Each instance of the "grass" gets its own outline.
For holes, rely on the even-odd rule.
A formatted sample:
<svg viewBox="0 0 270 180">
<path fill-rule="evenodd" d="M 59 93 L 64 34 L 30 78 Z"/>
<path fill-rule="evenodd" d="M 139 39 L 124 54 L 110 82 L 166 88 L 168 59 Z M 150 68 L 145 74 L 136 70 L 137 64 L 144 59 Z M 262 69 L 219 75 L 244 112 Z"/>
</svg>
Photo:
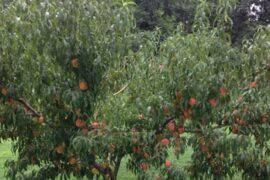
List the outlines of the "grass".
<svg viewBox="0 0 270 180">
<path fill-rule="evenodd" d="M 6 160 L 14 158 L 15 155 L 11 153 L 10 148 L 11 150 L 11 143 L 9 142 L 3 142 L 5 143 L 0 143 L 0 180 L 5 179 L 4 173 L 5 174 L 4 164 Z M 121 163 L 120 170 L 119 168 L 118 180 L 136 180 L 136 176 L 126 169 L 126 164 L 128 160 L 128 158 L 124 158 Z M 176 160 L 175 157 L 171 151 L 169 151 L 169 155 L 170 155 L 169 159 L 174 163 L 176 163 L 180 166 L 178 167 L 183 167 L 190 159 L 190 158 L 192 151 L 191 149 L 187 149 L 189 150 L 179 159 L 181 160 Z M 75 178 L 70 178 L 73 179 L 75 180 Z"/>
<path fill-rule="evenodd" d="M 0 179 L 5 179 L 4 174 L 5 171 L 4 166 L 5 161 L 9 159 L 12 159 L 13 156 L 10 150 L 11 146 L 10 142 L 4 142 L 6 143 L 1 143 L 0 146 Z"/>
</svg>

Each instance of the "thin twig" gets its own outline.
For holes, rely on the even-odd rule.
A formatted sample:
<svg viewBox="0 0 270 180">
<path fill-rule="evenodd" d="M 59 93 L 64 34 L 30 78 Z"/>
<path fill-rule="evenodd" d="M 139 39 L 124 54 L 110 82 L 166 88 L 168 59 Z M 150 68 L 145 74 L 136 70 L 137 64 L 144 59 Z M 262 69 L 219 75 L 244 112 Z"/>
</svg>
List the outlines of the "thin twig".
<svg viewBox="0 0 270 180">
<path fill-rule="evenodd" d="M 129 83 L 126 84 L 126 85 L 117 92 L 113 94 L 114 96 L 117 95 L 122 92 L 128 87 Z"/>
<path fill-rule="evenodd" d="M 160 128 L 156 130 L 156 134 L 161 133 L 162 133 L 163 129 L 165 128 L 167 124 L 173 121 L 174 121 L 174 117 L 171 117 L 169 118 L 164 122 Z"/>
</svg>

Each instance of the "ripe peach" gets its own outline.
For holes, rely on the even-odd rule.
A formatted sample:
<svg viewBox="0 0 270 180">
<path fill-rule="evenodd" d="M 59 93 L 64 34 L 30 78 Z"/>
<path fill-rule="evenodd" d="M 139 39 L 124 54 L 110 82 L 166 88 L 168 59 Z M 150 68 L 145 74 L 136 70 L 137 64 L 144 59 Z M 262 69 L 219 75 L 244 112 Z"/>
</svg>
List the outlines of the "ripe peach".
<svg viewBox="0 0 270 180">
<path fill-rule="evenodd" d="M 96 121 L 95 121 L 91 123 L 92 128 L 96 129 L 99 128 L 99 123 Z"/>
<path fill-rule="evenodd" d="M 171 166 L 171 161 L 167 160 L 165 162 L 165 167 L 168 168 Z"/>
<path fill-rule="evenodd" d="M 75 121 L 75 125 L 80 128 L 85 126 L 86 124 L 83 120 L 79 119 L 78 119 Z"/>
<path fill-rule="evenodd" d="M 149 166 L 148 163 L 144 162 L 140 164 L 140 168 L 145 171 L 146 170 L 147 170 Z"/>
<path fill-rule="evenodd" d="M 192 97 L 191 97 L 188 102 L 188 103 L 190 106 L 194 106 L 197 102 L 196 98 Z"/>
<path fill-rule="evenodd" d="M 257 86 L 257 82 L 256 81 L 252 81 L 251 83 L 250 81 L 250 87 L 255 88 Z"/>
<path fill-rule="evenodd" d="M 216 98 L 212 98 L 208 100 L 208 101 L 212 107 L 216 107 L 217 106 L 217 102 Z"/>
<path fill-rule="evenodd" d="M 170 143 L 169 139 L 165 138 L 161 140 L 161 144 L 166 146 L 167 145 Z"/>
<path fill-rule="evenodd" d="M 226 90 L 224 87 L 220 87 L 219 90 L 220 96 L 224 97 L 225 96 L 227 91 Z"/>
<path fill-rule="evenodd" d="M 79 86 L 80 90 L 84 91 L 88 89 L 88 86 L 86 81 L 82 80 L 79 81 Z"/>
<path fill-rule="evenodd" d="M 79 63 L 78 58 L 73 58 L 71 61 L 72 67 L 74 68 L 78 68 L 79 67 Z"/>
<path fill-rule="evenodd" d="M 173 131 L 175 128 L 175 123 L 174 122 L 170 122 L 167 124 L 167 128 L 169 131 Z"/>
</svg>

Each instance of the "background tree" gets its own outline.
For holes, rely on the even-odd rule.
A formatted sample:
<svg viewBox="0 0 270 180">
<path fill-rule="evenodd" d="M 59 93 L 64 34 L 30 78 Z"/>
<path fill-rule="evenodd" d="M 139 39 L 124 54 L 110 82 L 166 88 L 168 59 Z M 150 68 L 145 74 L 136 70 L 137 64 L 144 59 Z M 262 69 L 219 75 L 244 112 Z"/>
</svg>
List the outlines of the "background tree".
<svg viewBox="0 0 270 180">
<path fill-rule="evenodd" d="M 137 21 L 138 28 L 142 30 L 152 30 L 156 27 L 161 28 L 163 36 L 167 37 L 169 35 L 174 31 L 179 22 L 183 23 L 185 28 L 185 32 L 192 32 L 191 29 L 193 25 L 193 20 L 196 13 L 196 8 L 200 1 L 175 1 L 177 0 L 169 1 L 164 0 L 162 1 L 150 1 L 139 0 L 135 1 L 138 5 L 135 16 Z M 228 29 L 233 43 L 239 44 L 243 39 L 248 38 L 252 38 L 258 25 L 265 25 L 269 24 L 269 1 L 265 0 L 261 1 L 255 0 L 246 1 L 234 0 L 225 2 L 223 1 L 215 1 L 209 0 L 207 1 L 202 1 L 209 5 L 208 13 L 206 15 L 209 20 L 213 26 L 216 26 L 216 22 L 215 17 L 219 17 L 218 14 L 219 13 L 227 12 L 228 20 L 232 18 L 233 24 L 232 22 L 233 29 Z M 223 8 L 230 8 L 230 11 L 223 11 Z"/>
<path fill-rule="evenodd" d="M 249 1 L 240 1 L 239 5 L 237 7 L 234 11 L 233 16 L 234 25 L 232 31 L 232 41 L 235 42 L 241 42 L 244 38 L 248 38 L 251 39 L 255 32 L 258 25 L 268 25 L 270 21 L 269 19 L 270 15 L 269 16 L 270 11 L 269 10 L 270 2 L 268 1 L 256 1 L 253 0 Z"/>
</svg>

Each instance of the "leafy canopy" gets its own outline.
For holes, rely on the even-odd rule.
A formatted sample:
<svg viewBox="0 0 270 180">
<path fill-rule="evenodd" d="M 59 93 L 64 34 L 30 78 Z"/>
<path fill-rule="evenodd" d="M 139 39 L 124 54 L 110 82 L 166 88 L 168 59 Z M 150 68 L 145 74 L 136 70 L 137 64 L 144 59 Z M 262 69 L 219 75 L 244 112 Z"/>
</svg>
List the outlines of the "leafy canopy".
<svg viewBox="0 0 270 180">
<path fill-rule="evenodd" d="M 207 12 L 211 5 L 206 1 L 198 2 L 192 33 L 186 34 L 180 24 L 172 35 L 160 43 L 161 31 L 145 32 L 137 32 L 133 18 L 134 2 L 113 0 L 95 1 L 78 0 L 63 2 L 37 2 L 23 0 L 11 2 L 1 7 L 0 34 L 1 43 L 0 56 L 0 119 L 0 139 L 10 139 L 14 141 L 13 151 L 18 153 L 17 159 L 6 163 L 8 177 L 14 179 L 33 179 L 76 176 L 92 178 L 101 176 L 105 179 L 116 179 L 119 166 L 123 157 L 130 156 L 127 168 L 143 179 L 163 178 L 174 179 L 209 177 L 219 178 L 232 177 L 239 171 L 244 178 L 264 178 L 269 176 L 269 91 L 269 55 L 270 29 L 265 27 L 259 28 L 253 41 L 244 41 L 242 47 L 232 47 L 227 29 L 232 27 L 232 22 L 227 14 L 231 11 L 233 6 L 227 6 L 228 1 L 219 1 L 219 9 L 214 22 L 208 20 Z M 171 148 L 179 159 L 189 145 L 193 150 L 191 162 L 182 170 L 168 162 L 168 152 Z M 26 169 L 37 166 L 30 172 Z"/>
</svg>

